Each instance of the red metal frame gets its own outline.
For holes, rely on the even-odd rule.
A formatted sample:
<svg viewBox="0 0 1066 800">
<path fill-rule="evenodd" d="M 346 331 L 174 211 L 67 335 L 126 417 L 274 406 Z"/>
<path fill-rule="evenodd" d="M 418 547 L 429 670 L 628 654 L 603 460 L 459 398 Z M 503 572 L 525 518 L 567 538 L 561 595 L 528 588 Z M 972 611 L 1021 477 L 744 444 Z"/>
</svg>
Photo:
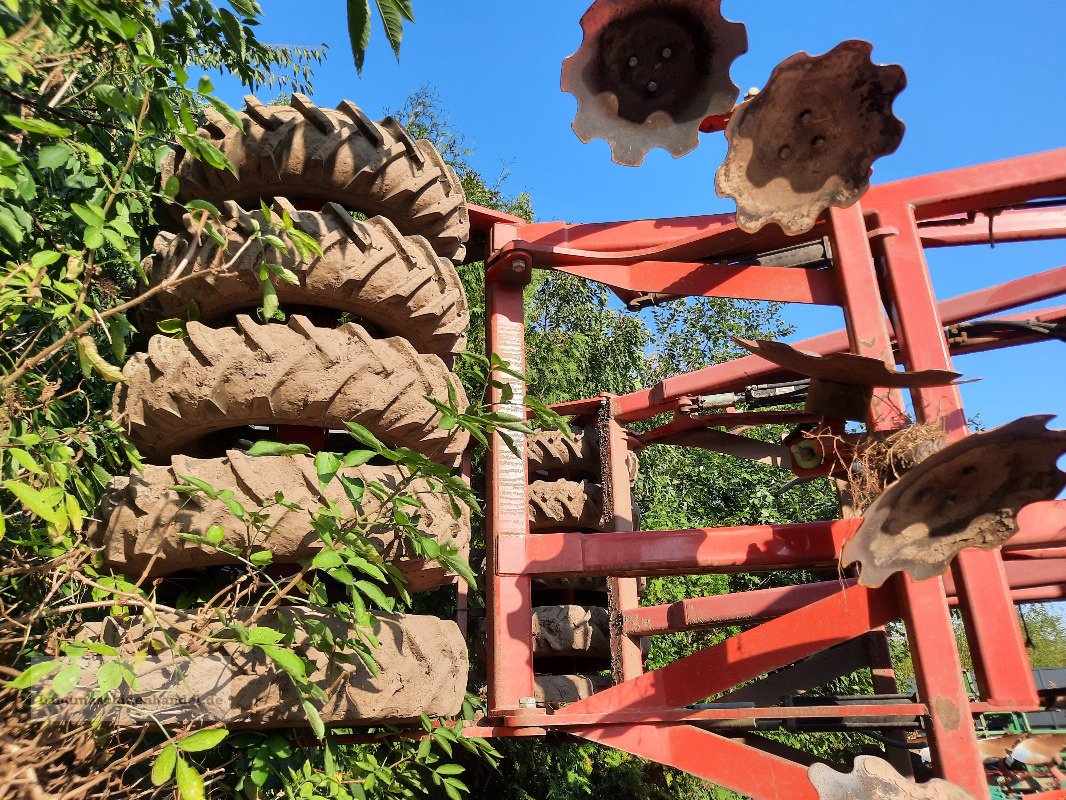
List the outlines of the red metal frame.
<svg viewBox="0 0 1066 800">
<path fill-rule="evenodd" d="M 671 765 L 760 800 L 817 797 L 803 764 L 694 726 L 708 720 L 922 716 L 937 773 L 980 798 L 989 798 L 972 715 L 988 709 L 1035 710 L 1038 700 L 1013 603 L 1060 598 L 1066 593 L 1066 533 L 1061 502 L 1031 509 L 1006 551 L 963 551 L 946 578 L 916 582 L 899 575 L 879 590 L 864 589 L 847 580 L 687 600 L 667 606 L 639 608 L 633 578 L 640 576 L 835 568 L 841 546 L 862 520 L 676 531 L 634 531 L 627 488 L 616 497 L 614 532 L 530 534 L 526 517 L 526 466 L 495 438 L 491 444 L 487 480 L 488 660 L 489 716 L 474 735 L 537 735 L 557 730 Z M 937 303 L 924 256 L 924 248 L 1066 238 L 1066 149 L 874 186 L 859 205 L 830 211 L 810 234 L 790 240 L 772 225 L 754 236 L 738 230 L 731 215 L 576 225 L 524 222 L 479 208 L 471 215 L 485 242 L 488 349 L 521 370 L 524 353 L 522 289 L 533 267 L 567 272 L 612 286 L 623 299 L 653 293 L 835 304 L 843 308 L 848 328 L 800 344 L 820 355 L 848 350 L 917 369 L 951 368 L 951 355 L 1033 341 L 1034 336 L 1013 327 L 949 341 L 944 328 L 1066 293 L 1066 266 Z M 613 634 L 624 672 L 615 686 L 552 712 L 532 707 L 531 577 L 608 575 L 621 613 Z M 918 687 L 917 703 L 819 707 L 689 708 L 696 703 L 880 628 L 901 619 L 910 641 Z M 696 420 L 684 413 L 690 398 L 780 378 L 782 369 L 754 355 L 675 377 L 629 395 L 578 400 L 555 407 L 559 413 L 592 419 L 605 402 L 610 410 L 612 472 L 625 487 L 624 443 L 639 448 L 687 427 L 767 424 L 774 416 L 726 411 Z M 643 673 L 638 639 L 668 632 L 740 624 L 752 627 L 658 670 Z M 913 391 L 914 408 L 921 420 L 939 419 L 953 439 L 966 435 L 965 417 L 957 387 Z M 832 265 L 772 267 L 754 263 L 759 252 L 823 240 L 832 242 Z M 948 604 L 961 608 L 981 694 L 972 701 L 964 684 Z M 905 422 L 898 391 L 875 396 L 869 429 L 894 429 Z M 674 411 L 674 421 L 640 437 L 626 434 L 623 424 Z M 1001 319 L 1062 321 L 1064 308 Z M 892 679 L 882 656 L 870 652 L 882 686 Z M 493 395 L 498 408 L 520 414 L 521 386 L 514 381 L 514 399 L 506 407 Z M 786 412 L 775 419 L 792 425 L 810 415 Z"/>
</svg>

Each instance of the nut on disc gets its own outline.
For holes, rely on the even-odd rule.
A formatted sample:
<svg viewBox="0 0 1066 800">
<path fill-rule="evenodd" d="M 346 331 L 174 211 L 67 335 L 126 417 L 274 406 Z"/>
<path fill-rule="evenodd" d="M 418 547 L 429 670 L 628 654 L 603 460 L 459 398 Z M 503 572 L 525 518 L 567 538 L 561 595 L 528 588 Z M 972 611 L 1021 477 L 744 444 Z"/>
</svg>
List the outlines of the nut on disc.
<svg viewBox="0 0 1066 800">
<path fill-rule="evenodd" d="M 872 44 L 859 40 L 847 40 L 819 57 L 802 52 L 790 56 L 775 68 L 763 90 L 741 105 L 734 113 L 726 129 L 729 151 L 715 178 L 718 196 L 731 197 L 737 202 L 737 225 L 752 234 L 771 222 L 778 224 L 787 235 L 798 235 L 809 231 L 826 208 L 851 206 L 867 192 L 872 164 L 878 158 L 896 151 L 902 139 L 905 125 L 893 115 L 892 102 L 907 84 L 903 69 L 897 65 L 875 65 L 871 60 Z"/>
<path fill-rule="evenodd" d="M 723 19 L 720 0 L 596 0 L 580 20 L 584 35 L 579 49 L 562 63 L 561 89 L 574 95 L 579 105 L 572 127 L 583 143 L 601 137 L 610 144 L 614 162 L 638 167 L 651 149 L 661 146 L 677 158 L 696 148 L 700 124 L 706 117 L 730 111 L 740 92 L 729 76 L 731 62 L 748 50 L 745 25 Z"/>
</svg>

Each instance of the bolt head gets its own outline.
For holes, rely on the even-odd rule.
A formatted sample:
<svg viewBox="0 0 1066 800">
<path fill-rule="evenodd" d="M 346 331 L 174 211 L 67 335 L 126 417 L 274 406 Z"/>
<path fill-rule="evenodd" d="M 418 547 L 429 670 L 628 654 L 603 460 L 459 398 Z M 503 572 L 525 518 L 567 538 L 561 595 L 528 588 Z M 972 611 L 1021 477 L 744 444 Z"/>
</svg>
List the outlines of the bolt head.
<svg viewBox="0 0 1066 800">
<path fill-rule="evenodd" d="M 658 88 L 658 83 L 652 81 L 647 84 L 647 90 L 650 92 L 656 92 Z"/>
<path fill-rule="evenodd" d="M 531 697 L 523 697 L 519 699 L 519 707 L 525 709 L 535 709 L 537 705 L 535 698 Z"/>
<path fill-rule="evenodd" d="M 519 273 L 525 271 L 528 267 L 528 262 L 524 259 L 516 259 L 511 262 L 511 268 L 513 272 Z"/>
</svg>

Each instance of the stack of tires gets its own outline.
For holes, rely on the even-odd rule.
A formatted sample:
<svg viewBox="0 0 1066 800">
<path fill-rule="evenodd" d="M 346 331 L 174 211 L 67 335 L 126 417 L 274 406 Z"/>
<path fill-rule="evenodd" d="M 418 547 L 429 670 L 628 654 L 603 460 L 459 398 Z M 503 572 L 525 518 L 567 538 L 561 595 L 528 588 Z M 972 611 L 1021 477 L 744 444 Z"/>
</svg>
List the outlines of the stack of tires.
<svg viewBox="0 0 1066 800">
<path fill-rule="evenodd" d="M 608 587 L 605 578 L 535 579 L 532 585 L 535 689 L 537 702 L 552 706 L 579 700 L 612 684 Z M 530 533 L 571 532 L 603 532 L 605 528 L 601 474 L 601 457 L 598 428 L 574 426 L 569 437 L 558 431 L 539 432 L 527 438 L 527 459 L 529 478 Z M 636 477 L 637 459 L 632 453 L 628 454 L 631 481 Z"/>
<path fill-rule="evenodd" d="M 251 510 L 272 502 L 276 493 L 310 510 L 331 500 L 348 513 L 356 511 L 340 488 L 320 489 L 311 455 L 250 457 L 242 450 L 268 425 L 318 429 L 328 451 L 326 431 L 342 429 L 348 420 L 363 424 L 389 446 L 405 446 L 457 468 L 468 437 L 438 428 L 439 413 L 424 397 L 448 398 L 450 390 L 465 404 L 462 385 L 450 371 L 454 357 L 464 347 L 469 318 L 465 296 L 454 263 L 462 258 L 470 224 L 458 178 L 428 141 L 413 141 L 394 118 L 373 122 L 349 101 L 327 110 L 296 94 L 290 106 L 265 106 L 249 98 L 238 129 L 211 111 L 199 132 L 229 157 L 235 172 L 217 170 L 180 152 L 164 164 L 164 177 L 177 176 L 180 200 L 206 200 L 223 210 L 224 247 L 203 236 L 186 216 L 184 231 L 160 233 L 146 267 L 154 285 L 179 272 L 192 277 L 155 295 L 145 313 L 147 323 L 197 310 L 184 338 L 153 335 L 146 351 L 129 359 L 114 409 L 148 464 L 144 471 L 115 481 L 98 514 L 96 538 L 109 565 L 134 580 L 212 574 L 238 562 L 223 550 L 186 540 L 180 533 L 206 535 L 211 526 L 222 526 L 227 546 L 261 545 L 273 552 L 273 569 L 296 564 L 322 546 L 307 513 L 273 505 L 269 513 L 272 532 L 265 542 L 249 542 L 247 528 L 218 500 L 171 490 L 183 475 L 199 478 Z M 327 725 L 355 725 L 458 713 L 466 687 L 469 657 L 457 624 L 428 616 L 382 614 L 377 678 L 356 659 L 350 664 L 319 662 L 313 679 L 334 690 L 322 715 Z M 252 653 L 235 660 L 236 681 L 251 701 L 234 703 L 228 723 L 264 726 L 299 724 L 299 699 L 288 695 L 272 664 Z M 455 579 L 437 566 L 415 558 L 403 537 L 383 525 L 373 534 L 384 555 L 406 575 L 411 591 L 432 589 Z M 469 547 L 469 520 L 454 517 L 446 499 L 419 492 L 425 505 L 416 518 L 423 533 L 465 549 Z M 256 227 L 267 233 L 282 214 L 319 243 L 322 253 L 305 258 L 248 240 Z M 261 322 L 253 316 L 262 299 L 261 269 L 266 262 L 281 264 L 298 278 L 295 284 L 276 282 L 287 323 Z M 367 465 L 347 469 L 347 475 L 394 485 L 402 478 L 396 467 Z M 122 633 L 132 643 L 146 625 L 137 620 Z M 257 702 L 255 693 L 266 687 L 275 703 Z M 373 513 L 375 501 L 367 491 L 363 510 Z"/>
</svg>

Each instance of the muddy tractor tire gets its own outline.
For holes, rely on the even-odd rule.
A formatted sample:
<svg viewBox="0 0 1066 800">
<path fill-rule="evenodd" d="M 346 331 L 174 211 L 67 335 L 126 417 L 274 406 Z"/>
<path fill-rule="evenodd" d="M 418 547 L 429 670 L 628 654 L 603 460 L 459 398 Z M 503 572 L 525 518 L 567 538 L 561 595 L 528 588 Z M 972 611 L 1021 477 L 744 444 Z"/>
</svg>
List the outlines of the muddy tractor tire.
<svg viewBox="0 0 1066 800">
<path fill-rule="evenodd" d="M 528 471 L 531 479 L 574 478 L 586 477 L 599 480 L 601 473 L 600 432 L 596 426 L 571 426 L 571 436 L 560 430 L 537 431 L 527 437 L 527 453 Z M 631 482 L 635 482 L 639 464 L 637 456 L 631 451 L 626 455 Z"/>
<path fill-rule="evenodd" d="M 597 484 L 586 481 L 557 480 L 553 481 L 535 481 L 529 485 L 529 501 L 530 529 L 534 531 L 555 530 L 585 530 L 604 531 L 602 488 Z"/>
<path fill-rule="evenodd" d="M 464 698 L 469 666 L 466 645 L 457 624 L 434 617 L 375 612 L 380 622 L 375 634 L 381 645 L 372 650 L 380 673 L 375 677 L 353 652 L 349 661 L 332 658 L 311 647 L 305 629 L 295 624 L 292 649 L 312 662 L 307 676 L 329 694 L 319 714 L 326 726 L 347 727 L 418 720 L 421 714 L 447 716 L 459 713 Z M 162 651 L 180 667 L 188 666 L 182 686 L 217 715 L 230 728 L 308 727 L 300 696 L 280 668 L 260 649 L 223 641 L 210 642 L 204 655 L 182 662 L 181 649 L 203 640 L 197 637 L 214 633 L 221 624 L 186 614 L 159 614 L 155 625 L 138 619 L 122 622 L 112 619 L 83 626 L 82 633 L 116 648 L 120 655 L 132 658 L 152 639 L 173 638 L 176 648 Z M 285 607 L 256 621 L 257 626 L 290 627 L 295 615 L 326 627 L 340 643 L 356 635 L 340 618 L 322 610 L 303 607 Z M 160 675 L 149 659 L 139 686 L 147 693 L 154 675 Z M 251 618 L 254 609 L 248 608 L 230 614 L 234 621 Z M 140 724 L 156 724 L 146 714 Z M 124 724 L 137 725 L 136 716 Z"/>
<path fill-rule="evenodd" d="M 330 482 L 324 491 L 319 485 L 313 459 L 307 455 L 255 457 L 234 450 L 222 458 L 204 460 L 175 455 L 169 466 L 146 466 L 144 472 L 114 479 L 98 510 L 99 521 L 89 533 L 94 544 L 102 549 L 103 559 L 112 568 L 129 576 L 159 577 L 182 571 L 238 563 L 235 557 L 221 549 L 182 538 L 181 533 L 205 536 L 213 525 L 220 526 L 225 534 L 220 545 L 251 551 L 266 548 L 273 553 L 273 564 L 292 564 L 312 556 L 324 545 L 311 526 L 308 512 L 331 500 L 348 517 L 357 512 L 338 482 Z M 384 559 L 398 568 L 407 579 L 409 591 L 424 591 L 453 581 L 438 564 L 415 557 L 409 542 L 388 519 L 369 531 Z M 446 496 L 433 492 L 424 481 L 417 481 L 403 491 L 417 496 L 423 505 L 413 517 L 420 533 L 466 552 L 469 546 L 470 528 L 468 516 L 454 517 Z M 202 494 L 188 495 L 172 490 L 186 476 L 204 481 L 216 489 L 233 491 L 232 499 L 248 509 L 267 507 L 269 538 L 261 531 L 250 541 L 244 524 L 228 510 L 225 503 Z M 380 482 L 386 491 L 396 490 L 404 477 L 398 468 L 367 465 L 342 469 L 341 474 L 349 478 Z M 380 509 L 380 502 L 368 490 L 359 511 L 370 520 Z M 277 491 L 302 510 L 292 510 L 272 503 Z"/>
<path fill-rule="evenodd" d="M 294 285 L 275 278 L 272 282 L 282 306 L 318 307 L 344 313 L 366 322 L 388 335 L 406 337 L 418 352 L 435 354 L 449 363 L 465 346 L 469 315 L 464 289 L 453 264 L 435 253 L 423 237 L 404 237 L 393 223 L 382 216 L 359 222 L 338 204 L 326 204 L 319 212 L 297 211 L 286 199 L 278 198 L 272 203 L 276 218 L 287 211 L 295 228 L 317 241 L 323 254 L 300 258 L 294 247 L 282 252 L 261 242 L 247 243 L 256 228 L 285 239 L 261 210 L 247 211 L 231 201 L 225 204 L 219 229 L 226 242 L 221 246 L 202 234 L 162 232 L 155 238 L 155 253 L 143 263 L 152 286 L 158 285 L 184 264 L 186 280 L 151 297 L 142 316 L 148 323 L 172 317 L 185 318 L 190 307 L 195 307 L 198 321 L 209 325 L 228 324 L 237 313 L 250 313 L 262 304 L 263 289 L 259 271 L 266 261 L 289 269 L 299 282 Z M 239 252 L 239 258 L 225 270 L 219 269 Z"/>
<path fill-rule="evenodd" d="M 450 387 L 465 407 L 463 387 L 437 356 L 418 354 L 407 340 L 397 337 L 376 340 L 354 322 L 335 329 L 316 328 L 303 316 L 291 316 L 287 325 L 259 325 L 246 316 L 238 316 L 236 327 L 214 329 L 190 321 L 187 338 L 152 337 L 147 352 L 133 356 L 123 370 L 126 381 L 116 390 L 114 412 L 118 421 L 128 420 L 130 436 L 149 462 L 161 463 L 174 454 L 201 455 L 208 451 L 205 436 L 237 426 L 287 424 L 342 430 L 347 420 L 363 424 L 391 446 L 406 446 L 452 467 L 457 465 L 469 439 L 464 433 L 453 435 L 437 426 L 440 415 L 424 396 L 447 399 Z"/>
<path fill-rule="evenodd" d="M 197 133 L 227 155 L 235 171 L 216 169 L 182 151 L 167 158 L 161 166 L 163 183 L 175 175 L 179 180 L 178 200 L 201 199 L 220 205 L 230 199 L 249 209 L 279 194 L 297 202 L 335 202 L 350 210 L 387 217 L 406 235 L 425 236 L 437 254 L 458 262 L 463 259 L 470 226 L 461 181 L 428 140 L 413 140 L 392 116 L 373 123 L 356 105 L 344 100 L 336 110 L 317 107 L 305 95 L 293 94 L 291 106 L 267 106 L 250 96 L 240 117 L 243 127 L 236 127 L 211 108 L 205 110 L 206 124 Z"/>
<path fill-rule="evenodd" d="M 533 610 L 533 631 L 534 653 L 540 655 L 610 658 L 610 635 L 608 610 L 602 607 L 573 605 L 536 606 Z"/>
</svg>

